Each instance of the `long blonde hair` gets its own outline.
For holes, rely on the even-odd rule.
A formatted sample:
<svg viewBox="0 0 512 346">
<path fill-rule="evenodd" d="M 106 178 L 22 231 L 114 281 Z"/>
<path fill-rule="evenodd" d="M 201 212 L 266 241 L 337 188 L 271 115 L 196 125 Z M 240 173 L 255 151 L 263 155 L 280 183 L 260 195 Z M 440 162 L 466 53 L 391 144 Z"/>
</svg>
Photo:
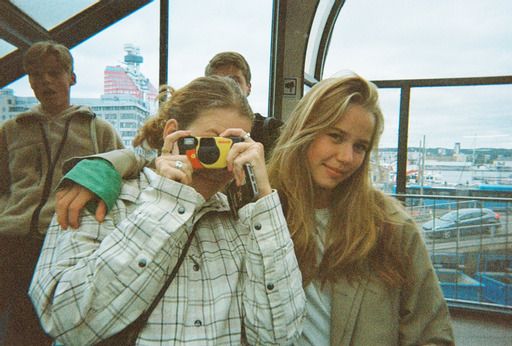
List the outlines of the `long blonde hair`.
<svg viewBox="0 0 512 346">
<path fill-rule="evenodd" d="M 378 92 L 376 86 L 356 74 L 348 76 L 326 79 L 318 83 L 304 96 L 290 116 L 283 129 L 269 161 L 269 175 L 272 186 L 278 190 L 283 201 L 286 216 L 305 285 L 315 278 L 319 278 L 322 282 L 335 281 L 342 275 L 352 278 L 356 277 L 367 262 L 377 272 L 387 285 L 393 286 L 404 283 L 405 277 L 404 271 L 405 261 L 396 255 L 394 250 L 397 240 L 391 231 L 391 223 L 386 218 L 384 206 L 390 199 L 373 188 L 369 176 L 370 152 L 376 148 L 383 129 L 383 117 L 378 101 Z M 334 199 L 330 207 L 331 219 L 327 232 L 324 256 L 317 264 L 317 247 L 314 239 L 315 229 L 315 185 L 306 163 L 308 147 L 318 135 L 333 127 L 344 115 L 349 107 L 355 104 L 360 105 L 375 117 L 375 126 L 368 151 L 362 164 L 354 174 L 336 187 L 333 195 Z"/>
<path fill-rule="evenodd" d="M 218 108 L 229 108 L 237 110 L 241 115 L 253 120 L 254 116 L 247 100 L 237 83 L 229 77 L 209 76 L 207 77 L 200 77 L 195 79 L 182 88 L 175 90 L 167 86 L 161 87 L 160 98 L 162 101 L 156 115 L 148 119 L 145 123 L 139 130 L 137 135 L 133 141 L 134 147 L 147 143 L 150 148 L 160 150 L 163 145 L 163 130 L 168 119 L 177 119 L 180 129 L 187 129 L 200 115 L 202 111 Z"/>
</svg>

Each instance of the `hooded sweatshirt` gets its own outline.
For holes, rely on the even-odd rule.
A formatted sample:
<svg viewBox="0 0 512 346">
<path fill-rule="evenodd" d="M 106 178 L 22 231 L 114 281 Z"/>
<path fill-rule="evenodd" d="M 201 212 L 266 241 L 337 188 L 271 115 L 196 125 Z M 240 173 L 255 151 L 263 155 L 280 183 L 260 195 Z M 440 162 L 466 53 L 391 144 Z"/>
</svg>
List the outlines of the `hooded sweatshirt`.
<svg viewBox="0 0 512 346">
<path fill-rule="evenodd" d="M 28 111 L 20 114 L 16 118 L 8 120 L 0 125 L 0 236 L 21 236 L 29 234 L 36 237 L 43 237 L 54 213 L 55 195 L 55 188 L 62 177 L 62 167 L 64 162 L 72 157 L 86 155 L 123 148 L 122 142 L 114 128 L 107 122 L 96 117 L 90 108 L 82 106 L 71 106 L 56 116 L 50 116 L 43 111 L 41 106 L 37 105 Z"/>
</svg>

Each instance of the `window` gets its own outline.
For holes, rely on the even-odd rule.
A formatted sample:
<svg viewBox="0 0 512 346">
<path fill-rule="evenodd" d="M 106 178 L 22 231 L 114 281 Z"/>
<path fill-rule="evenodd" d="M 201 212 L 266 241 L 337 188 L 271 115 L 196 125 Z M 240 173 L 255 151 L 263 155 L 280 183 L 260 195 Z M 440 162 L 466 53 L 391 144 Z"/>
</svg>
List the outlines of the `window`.
<svg viewBox="0 0 512 346">
<path fill-rule="evenodd" d="M 272 0 L 250 1 L 237 1 L 211 0 L 202 2 L 199 7 L 195 2 L 185 1 L 170 1 L 170 15 L 169 84 L 174 87 L 181 87 L 193 79 L 204 74 L 204 70 L 210 59 L 216 54 L 223 51 L 237 51 L 246 58 L 250 66 L 252 74 L 252 89 L 249 101 L 253 110 L 266 115 L 268 107 L 268 98 L 272 4 Z"/>
</svg>

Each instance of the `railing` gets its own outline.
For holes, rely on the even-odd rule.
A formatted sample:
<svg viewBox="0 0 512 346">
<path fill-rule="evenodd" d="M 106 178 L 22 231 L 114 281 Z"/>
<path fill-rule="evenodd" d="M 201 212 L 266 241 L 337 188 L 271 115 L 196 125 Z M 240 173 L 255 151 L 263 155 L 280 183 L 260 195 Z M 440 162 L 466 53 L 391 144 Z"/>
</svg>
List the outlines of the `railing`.
<svg viewBox="0 0 512 346">
<path fill-rule="evenodd" d="M 472 197 L 442 196 L 407 194 L 393 195 L 405 202 L 406 207 L 418 224 L 440 282 L 442 290 L 449 305 L 454 307 L 512 314 L 512 198 Z"/>
</svg>

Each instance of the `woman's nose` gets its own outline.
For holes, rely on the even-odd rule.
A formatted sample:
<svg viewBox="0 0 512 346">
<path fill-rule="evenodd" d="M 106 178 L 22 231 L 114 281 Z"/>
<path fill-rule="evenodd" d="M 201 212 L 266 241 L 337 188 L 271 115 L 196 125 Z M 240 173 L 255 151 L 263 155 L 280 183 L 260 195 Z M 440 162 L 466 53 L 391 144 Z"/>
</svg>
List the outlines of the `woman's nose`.
<svg viewBox="0 0 512 346">
<path fill-rule="evenodd" d="M 347 143 L 343 143 L 339 145 L 339 146 L 336 157 L 338 161 L 343 162 L 348 162 L 352 161 L 353 157 L 353 149 L 351 144 Z"/>
</svg>

